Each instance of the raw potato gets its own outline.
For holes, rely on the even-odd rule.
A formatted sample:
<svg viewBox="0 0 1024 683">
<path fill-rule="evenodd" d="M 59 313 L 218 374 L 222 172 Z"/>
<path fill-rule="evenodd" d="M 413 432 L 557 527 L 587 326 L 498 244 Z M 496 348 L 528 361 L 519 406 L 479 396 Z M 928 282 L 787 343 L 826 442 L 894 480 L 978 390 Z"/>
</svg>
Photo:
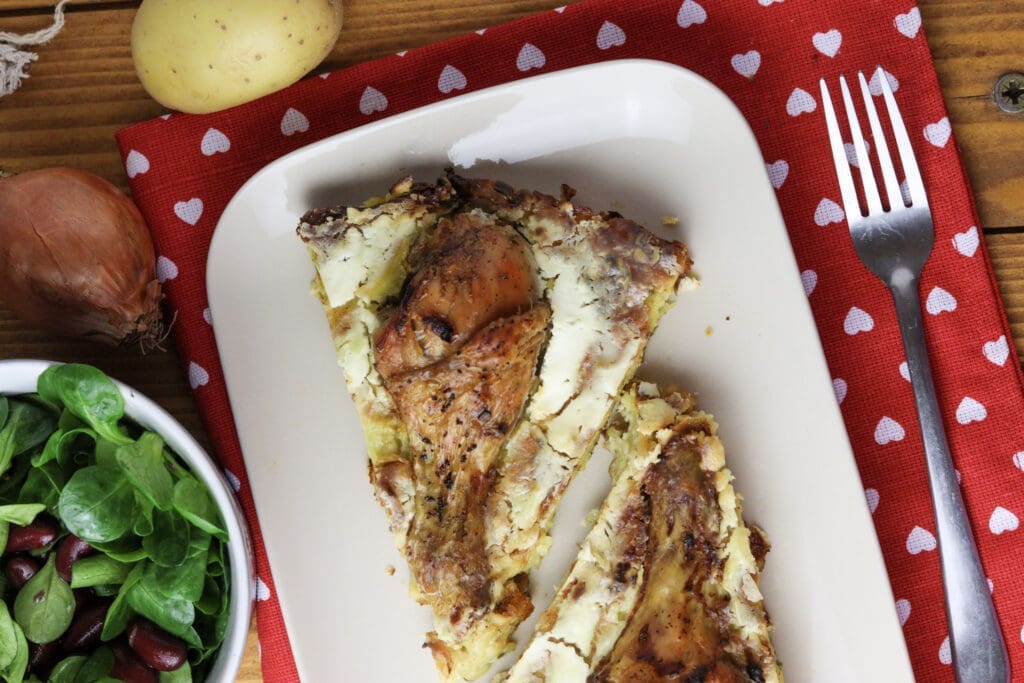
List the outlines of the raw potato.
<svg viewBox="0 0 1024 683">
<path fill-rule="evenodd" d="M 281 89 L 295 82 L 318 65 L 331 51 L 337 40 L 342 24 L 342 0 L 143 0 L 132 26 L 131 47 L 138 77 L 151 96 L 166 107 L 189 113 L 208 113 L 244 103 Z"/>
</svg>

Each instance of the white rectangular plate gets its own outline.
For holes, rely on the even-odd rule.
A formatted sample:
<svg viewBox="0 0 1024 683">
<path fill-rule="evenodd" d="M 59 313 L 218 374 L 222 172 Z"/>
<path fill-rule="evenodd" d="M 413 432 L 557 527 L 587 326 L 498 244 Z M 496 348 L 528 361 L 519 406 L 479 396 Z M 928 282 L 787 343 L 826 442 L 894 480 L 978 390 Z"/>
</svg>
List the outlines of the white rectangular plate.
<svg viewBox="0 0 1024 683">
<path fill-rule="evenodd" d="M 299 216 L 310 208 L 363 201 L 408 173 L 430 182 L 451 162 L 465 172 L 555 194 L 563 181 L 578 189 L 577 201 L 599 210 L 614 209 L 690 246 L 702 287 L 681 296 L 656 333 L 639 376 L 692 390 L 717 418 L 748 520 L 766 529 L 772 543 L 762 589 L 777 629 L 775 643 L 789 681 L 913 681 L 905 646 L 865 499 L 799 274 L 758 146 L 743 116 L 722 93 L 692 72 L 659 62 L 627 61 L 600 64 L 525 80 L 452 99 L 323 140 L 274 162 L 249 181 L 227 207 L 216 230 L 208 261 L 208 290 L 217 340 L 258 514 L 299 671 L 304 681 L 435 681 L 429 652 L 420 647 L 430 625 L 429 612 L 406 596 L 407 574 L 367 480 L 364 443 L 320 306 L 308 290 L 313 270 L 295 230 Z M 605 455 L 599 452 L 571 487 L 557 516 L 552 550 L 532 579 L 536 613 L 516 634 L 522 645 L 575 555 L 587 510 L 599 505 L 609 485 Z M 662 225 L 665 216 L 678 216 L 679 225 Z"/>
</svg>

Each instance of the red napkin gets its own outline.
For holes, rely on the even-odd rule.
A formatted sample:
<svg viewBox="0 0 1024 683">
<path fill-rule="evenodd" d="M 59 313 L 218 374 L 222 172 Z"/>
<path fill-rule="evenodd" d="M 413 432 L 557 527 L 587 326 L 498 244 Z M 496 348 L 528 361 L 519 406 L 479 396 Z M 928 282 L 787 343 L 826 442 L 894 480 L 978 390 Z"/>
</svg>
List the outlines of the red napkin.
<svg viewBox="0 0 1024 683">
<path fill-rule="evenodd" d="M 327 136 L 419 106 L 512 80 L 602 60 L 643 57 L 673 62 L 702 74 L 734 99 L 755 131 L 782 209 L 828 359 L 887 565 L 916 675 L 921 681 L 952 681 L 934 523 L 917 420 L 894 311 L 884 286 L 860 264 L 850 244 L 821 113 L 817 81 L 882 65 L 889 74 L 922 168 L 936 227 L 935 247 L 922 279 L 926 327 L 943 414 L 982 557 L 1018 681 L 1024 681 L 1024 575 L 1021 569 L 1024 505 L 1024 399 L 1020 369 L 916 6 L 909 0 L 864 0 L 858 3 L 812 0 L 662 0 L 632 3 L 592 0 L 305 81 L 254 103 L 208 116 L 171 115 L 122 129 L 117 136 L 135 197 L 154 234 L 169 306 L 177 312 L 176 342 L 216 451 L 231 474 L 255 534 L 259 580 L 258 618 L 264 675 L 269 682 L 297 679 L 235 432 L 207 308 L 204 270 L 210 238 L 225 204 L 252 174 L 283 154 Z"/>
</svg>

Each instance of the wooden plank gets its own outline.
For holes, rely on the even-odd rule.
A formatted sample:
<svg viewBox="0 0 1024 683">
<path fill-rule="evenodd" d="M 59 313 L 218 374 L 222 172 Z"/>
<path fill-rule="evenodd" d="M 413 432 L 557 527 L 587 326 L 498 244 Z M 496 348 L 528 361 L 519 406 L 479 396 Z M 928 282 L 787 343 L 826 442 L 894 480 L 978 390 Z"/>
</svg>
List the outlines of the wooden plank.
<svg viewBox="0 0 1024 683">
<path fill-rule="evenodd" d="M 1007 72 L 1024 70 L 1021 48 L 1024 43 L 1024 0 L 983 1 L 971 0 L 921 0 L 920 5 L 925 29 L 960 150 L 973 185 L 982 222 L 987 227 L 1024 226 L 1024 118 L 1024 114 L 1009 115 L 998 109 L 992 96 L 993 87 L 998 77 Z"/>
<path fill-rule="evenodd" d="M 1009 320 L 1019 359 L 1024 363 L 1024 232 L 999 232 L 986 235 L 986 242 L 1000 288 L 1006 313 Z"/>
<path fill-rule="evenodd" d="M 56 0 L 0 0 L 0 18 L 6 12 L 51 14 L 57 4 Z M 116 5 L 137 6 L 141 0 L 75 0 L 66 6 L 66 11 L 70 12 L 91 9 L 88 5 Z M 6 30 L 6 26 L 0 25 L 0 30 Z"/>
</svg>

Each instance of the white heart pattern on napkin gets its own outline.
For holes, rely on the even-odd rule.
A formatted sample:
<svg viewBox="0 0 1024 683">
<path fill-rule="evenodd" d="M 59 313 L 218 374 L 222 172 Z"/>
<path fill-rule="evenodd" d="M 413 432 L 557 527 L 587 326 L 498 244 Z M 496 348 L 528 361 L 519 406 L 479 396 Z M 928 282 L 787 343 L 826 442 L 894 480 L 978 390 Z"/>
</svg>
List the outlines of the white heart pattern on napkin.
<svg viewBox="0 0 1024 683">
<path fill-rule="evenodd" d="M 762 6 L 768 7 L 774 3 L 780 3 L 784 1 L 782 0 L 758 0 L 759 4 Z"/>
<path fill-rule="evenodd" d="M 943 641 L 939 648 L 938 655 L 939 661 L 944 665 L 951 665 L 952 659 L 950 640 L 948 635 Z"/>
<path fill-rule="evenodd" d="M 953 245 L 957 252 L 966 257 L 971 257 L 975 254 L 980 242 L 979 234 L 976 226 L 971 226 L 969 229 L 961 233 L 956 233 L 952 239 Z"/>
<path fill-rule="evenodd" d="M 254 594 L 257 601 L 265 601 L 269 599 L 271 594 L 269 588 L 261 578 L 257 576 L 254 583 Z"/>
<path fill-rule="evenodd" d="M 212 156 L 218 153 L 225 153 L 230 150 L 231 144 L 227 136 L 222 132 L 215 128 L 209 128 L 203 136 L 201 143 L 201 151 L 204 156 Z"/>
<path fill-rule="evenodd" d="M 186 201 L 179 201 L 174 204 L 173 211 L 178 218 L 189 225 L 195 226 L 201 217 L 203 212 L 204 205 L 200 198 L 192 198 Z"/>
<path fill-rule="evenodd" d="M 190 361 L 188 369 L 188 376 L 190 387 L 194 390 L 201 386 L 205 386 L 209 380 L 208 372 L 204 368 L 194 361 Z"/>
<path fill-rule="evenodd" d="M 294 108 L 288 108 L 282 118 L 280 125 L 281 132 L 286 136 L 291 136 L 297 133 L 309 131 L 310 123 L 307 117 L 301 112 Z"/>
<path fill-rule="evenodd" d="M 834 57 L 839 51 L 842 41 L 842 34 L 835 28 L 823 33 L 815 33 L 812 37 L 812 42 L 815 48 L 821 53 L 830 58 Z"/>
<path fill-rule="evenodd" d="M 703 7 L 694 0 L 685 0 L 682 4 L 677 14 L 677 24 L 684 29 L 696 24 L 701 24 L 706 21 L 707 15 Z M 760 62 L 760 57 L 758 54 L 758 65 Z M 757 67 L 753 69 L 756 71 Z"/>
<path fill-rule="evenodd" d="M 169 280 L 172 280 L 178 276 L 178 268 L 175 263 L 166 257 L 161 255 L 157 258 L 156 265 L 156 273 L 158 281 L 162 283 Z"/>
<path fill-rule="evenodd" d="M 523 72 L 544 67 L 546 60 L 544 53 L 534 45 L 530 43 L 525 43 L 522 47 L 517 57 L 516 64 L 518 70 Z"/>
<path fill-rule="evenodd" d="M 766 168 L 772 185 L 777 190 L 781 188 L 788 176 L 789 172 L 789 165 L 787 161 L 783 160 L 778 160 L 770 164 L 766 164 Z"/>
<path fill-rule="evenodd" d="M 983 353 L 987 360 L 998 366 L 1003 366 L 1009 355 L 1009 346 L 1005 335 L 1001 335 L 997 340 L 986 342 L 983 346 Z"/>
<path fill-rule="evenodd" d="M 921 26 L 921 16 L 919 8 L 913 7 L 907 13 L 896 15 L 894 22 L 896 29 L 904 36 L 911 39 L 915 38 Z"/>
<path fill-rule="evenodd" d="M 941 287 L 936 286 L 930 292 L 926 300 L 926 309 L 930 315 L 938 315 L 944 312 L 951 312 L 957 309 L 957 301 L 953 295 Z"/>
<path fill-rule="evenodd" d="M 867 488 L 865 491 L 865 496 L 869 510 L 873 515 L 879 504 L 880 499 L 879 492 L 873 488 Z"/>
<path fill-rule="evenodd" d="M 148 158 L 136 150 L 131 149 L 126 157 L 125 164 L 126 172 L 129 178 L 135 178 L 137 175 L 144 174 L 150 170 L 150 163 Z"/>
<path fill-rule="evenodd" d="M 364 90 L 360 98 L 359 105 L 360 112 L 365 115 L 370 115 L 376 112 L 382 112 L 386 110 L 388 105 L 388 101 L 386 97 L 382 92 L 371 86 L 367 86 Z"/>
<path fill-rule="evenodd" d="M 478 35 L 482 36 L 486 32 L 486 28 L 482 28 L 484 29 L 479 29 L 475 30 L 475 33 Z"/>
<path fill-rule="evenodd" d="M 901 626 L 905 625 L 911 613 L 911 603 L 905 599 L 898 599 L 895 604 L 898 617 Z"/>
<path fill-rule="evenodd" d="M 1019 518 L 1012 512 L 998 505 L 991 514 L 989 522 L 989 529 L 995 535 L 999 535 L 1005 532 L 1018 530 L 1019 524 Z"/>
<path fill-rule="evenodd" d="M 786 110 L 789 115 L 794 117 L 804 113 L 809 113 L 815 111 L 817 105 L 816 101 L 812 95 L 806 91 L 800 88 L 795 88 L 792 92 L 787 101 Z"/>
<path fill-rule="evenodd" d="M 814 216 L 815 223 L 819 226 L 823 227 L 830 224 L 840 222 L 844 220 L 845 214 L 842 208 L 832 200 L 828 198 L 823 198 L 815 209 Z"/>
<path fill-rule="evenodd" d="M 761 55 L 757 50 L 752 50 L 745 53 L 733 55 L 730 60 L 730 64 L 737 73 L 747 78 L 752 78 L 757 72 L 761 64 Z"/>
<path fill-rule="evenodd" d="M 563 13 L 566 8 L 566 6 L 562 6 L 554 8 L 554 11 L 558 13 Z"/>
<path fill-rule="evenodd" d="M 896 441 L 902 441 L 905 437 L 905 431 L 903 427 L 893 419 L 887 416 L 883 416 L 876 426 L 874 433 L 874 438 L 877 444 L 884 445 Z"/>
<path fill-rule="evenodd" d="M 1019 470 L 1024 471 L 1024 451 L 1019 451 L 1013 455 L 1012 460 L 1014 464 Z"/>
<path fill-rule="evenodd" d="M 240 479 L 230 470 L 224 467 L 223 472 L 229 484 L 235 493 L 237 493 L 240 491 L 241 485 Z"/>
<path fill-rule="evenodd" d="M 975 422 L 980 422 L 985 420 L 987 416 L 987 409 L 978 401 L 968 396 L 961 401 L 956 411 L 956 419 L 961 425 L 965 425 Z"/>
<path fill-rule="evenodd" d="M 910 382 L 911 380 L 910 376 L 908 362 L 904 361 L 899 364 L 899 373 L 906 381 Z"/>
<path fill-rule="evenodd" d="M 848 384 L 843 378 L 834 378 L 832 382 L 835 396 L 838 403 L 842 404 L 846 397 L 848 390 Z"/>
<path fill-rule="evenodd" d="M 951 134 L 951 126 L 948 117 L 944 117 L 937 122 L 926 125 L 924 129 L 924 137 L 933 145 L 941 148 L 945 146 L 948 141 Z"/>
<path fill-rule="evenodd" d="M 906 549 L 911 555 L 916 555 L 923 551 L 932 551 L 936 549 L 937 545 L 934 535 L 929 531 L 919 526 L 915 526 L 908 536 L 906 543 Z"/>
<path fill-rule="evenodd" d="M 206 307 L 203 311 L 203 319 L 207 324 L 212 325 L 212 313 L 210 308 Z"/>
<path fill-rule="evenodd" d="M 596 41 L 598 49 L 606 50 L 612 47 L 623 45 L 626 41 L 626 36 L 623 30 L 617 25 L 609 21 L 604 21 L 598 32 Z"/>
<path fill-rule="evenodd" d="M 882 87 L 879 78 L 879 72 L 876 70 L 869 82 L 869 90 L 873 96 L 882 96 Z M 889 72 L 883 69 L 882 72 L 885 76 L 893 93 L 897 92 L 899 88 L 899 81 Z"/>
<path fill-rule="evenodd" d="M 871 315 L 859 307 L 853 306 L 848 312 L 844 320 L 844 330 L 847 334 L 852 336 L 862 332 L 866 332 L 871 331 L 874 327 L 874 322 Z"/>
<path fill-rule="evenodd" d="M 859 168 L 860 166 L 859 161 L 857 157 L 855 145 L 852 143 L 844 143 L 844 148 L 848 163 L 855 167 Z M 871 147 L 869 141 L 863 140 L 866 153 L 870 155 Z"/>
<path fill-rule="evenodd" d="M 458 69 L 451 65 L 445 65 L 439 77 L 437 86 L 440 92 L 447 94 L 455 90 L 461 90 L 465 88 L 467 84 L 466 76 Z"/>
<path fill-rule="evenodd" d="M 812 270 L 805 270 L 801 272 L 801 279 L 805 295 L 810 296 L 816 287 L 818 279 L 817 273 Z"/>
</svg>

